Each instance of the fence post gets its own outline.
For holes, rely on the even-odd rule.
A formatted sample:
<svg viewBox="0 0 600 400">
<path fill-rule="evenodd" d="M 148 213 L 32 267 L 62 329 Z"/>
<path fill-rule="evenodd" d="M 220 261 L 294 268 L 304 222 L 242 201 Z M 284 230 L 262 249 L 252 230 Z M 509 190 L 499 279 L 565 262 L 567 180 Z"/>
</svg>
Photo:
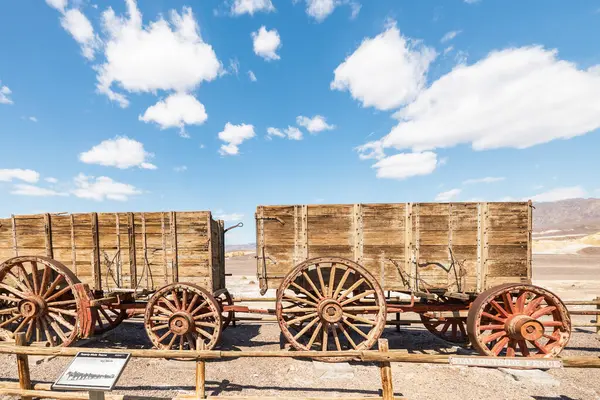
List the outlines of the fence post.
<svg viewBox="0 0 600 400">
<path fill-rule="evenodd" d="M 383 400 L 394 400 L 394 395 L 392 377 L 391 365 L 389 361 L 383 361 L 380 365 L 381 378 L 382 382 L 382 396 Z M 389 348 L 387 339 L 378 339 L 378 345 L 379 351 L 384 353 L 388 352 Z"/>
<path fill-rule="evenodd" d="M 196 399 L 206 399 L 205 392 L 205 362 L 202 358 L 202 360 L 196 360 Z M 205 346 L 204 342 L 199 336 L 196 341 L 196 350 L 204 350 Z"/>
<path fill-rule="evenodd" d="M 28 356 L 24 354 L 16 354 L 18 371 L 19 379 L 19 385 L 21 389 L 30 390 L 32 389 L 28 359 Z M 26 335 L 24 332 L 20 332 L 15 335 L 15 344 L 18 346 L 29 346 L 26 339 Z M 21 400 L 31 400 L 32 398 L 28 396 L 23 396 Z"/>
<path fill-rule="evenodd" d="M 597 335 L 600 335 L 600 314 L 596 314 L 596 331 Z M 596 308 L 599 312 L 600 310 L 600 296 L 599 296 L 595 298 L 596 302 Z"/>
</svg>

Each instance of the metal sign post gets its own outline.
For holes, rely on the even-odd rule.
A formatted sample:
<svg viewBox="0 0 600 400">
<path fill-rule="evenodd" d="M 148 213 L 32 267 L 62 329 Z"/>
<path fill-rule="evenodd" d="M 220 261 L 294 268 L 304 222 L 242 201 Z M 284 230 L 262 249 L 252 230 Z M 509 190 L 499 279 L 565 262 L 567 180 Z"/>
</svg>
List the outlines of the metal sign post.
<svg viewBox="0 0 600 400">
<path fill-rule="evenodd" d="M 104 400 L 104 392 L 113 390 L 130 357 L 130 353 L 111 353 L 79 352 L 73 360 L 52 386 L 52 389 L 73 390 L 89 390 L 90 400 Z"/>
</svg>

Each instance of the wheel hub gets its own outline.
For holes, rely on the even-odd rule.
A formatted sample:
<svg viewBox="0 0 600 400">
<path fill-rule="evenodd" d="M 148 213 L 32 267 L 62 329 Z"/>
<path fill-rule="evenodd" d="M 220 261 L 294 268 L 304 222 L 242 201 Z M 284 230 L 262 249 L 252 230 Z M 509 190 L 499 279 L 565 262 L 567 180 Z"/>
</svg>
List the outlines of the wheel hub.
<svg viewBox="0 0 600 400">
<path fill-rule="evenodd" d="M 343 310 L 341 305 L 335 300 L 331 299 L 325 299 L 319 304 L 318 311 L 320 318 L 326 322 L 330 323 L 334 323 L 339 322 L 342 318 L 343 314 Z"/>
<path fill-rule="evenodd" d="M 173 314 L 169 320 L 169 327 L 172 332 L 178 335 L 183 335 L 192 331 L 194 327 L 194 323 L 193 318 L 189 315 L 190 314 L 183 312 Z"/>
<path fill-rule="evenodd" d="M 543 336 L 545 329 L 541 322 L 526 315 L 517 315 L 507 320 L 506 325 L 507 331 L 510 337 L 517 340 L 526 340 L 533 341 L 539 339 Z"/>
<path fill-rule="evenodd" d="M 37 317 L 43 314 L 46 308 L 46 303 L 41 297 L 37 296 L 33 296 L 26 299 L 21 300 L 18 305 L 19 311 L 24 317 Z"/>
</svg>

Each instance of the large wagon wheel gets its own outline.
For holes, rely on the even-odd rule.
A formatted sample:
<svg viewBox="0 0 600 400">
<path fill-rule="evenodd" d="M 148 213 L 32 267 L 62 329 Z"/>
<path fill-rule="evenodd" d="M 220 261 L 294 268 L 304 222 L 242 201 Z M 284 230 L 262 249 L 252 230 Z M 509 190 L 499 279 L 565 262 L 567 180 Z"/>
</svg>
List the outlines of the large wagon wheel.
<svg viewBox="0 0 600 400">
<path fill-rule="evenodd" d="M 467 322 L 468 335 L 475 349 L 482 355 L 497 356 L 553 357 L 558 355 L 569 341 L 571 332 L 571 321 L 566 307 L 558 297 L 548 290 L 531 285 L 513 284 L 503 284 L 488 290 L 480 294 L 473 303 L 470 309 Z"/>
<path fill-rule="evenodd" d="M 123 309 L 115 309 L 108 307 L 99 306 L 99 307 L 92 308 L 92 314 L 94 321 L 94 335 L 99 335 L 109 331 L 117 327 L 122 322 L 127 318 L 127 311 Z"/>
<path fill-rule="evenodd" d="M 325 257 L 308 260 L 299 265 L 287 275 L 278 290 L 276 302 L 276 315 L 283 335 L 296 350 L 315 350 L 328 351 L 359 350 L 368 349 L 373 346 L 383 331 L 386 321 L 386 307 L 384 294 L 379 284 L 368 271 L 356 263 L 345 259 L 334 257 Z"/>
<path fill-rule="evenodd" d="M 469 339 L 466 327 L 466 317 L 451 317 L 439 318 L 429 317 L 421 313 L 420 317 L 423 324 L 428 331 L 443 340 L 463 347 L 469 343 Z"/>
<path fill-rule="evenodd" d="M 50 258 L 31 256 L 11 258 L 0 265 L 0 299 L 3 303 L 0 310 L 2 317 L 1 328 L 9 332 L 11 336 L 20 332 L 25 332 L 27 341 L 44 342 L 52 346 L 69 346 L 78 336 L 78 327 L 80 323 L 80 317 L 77 311 L 80 307 L 81 301 L 74 285 L 81 283 L 70 270 L 60 263 Z"/>
<path fill-rule="evenodd" d="M 162 288 L 155 293 L 147 304 L 145 314 L 145 326 L 149 337 L 156 347 L 162 349 L 178 349 L 183 350 L 196 349 L 196 341 L 199 336 L 204 343 L 204 347 L 208 350 L 214 348 L 218 341 L 222 330 L 222 319 L 219 305 L 213 296 L 206 290 L 196 285 L 187 283 L 173 283 Z"/>
</svg>

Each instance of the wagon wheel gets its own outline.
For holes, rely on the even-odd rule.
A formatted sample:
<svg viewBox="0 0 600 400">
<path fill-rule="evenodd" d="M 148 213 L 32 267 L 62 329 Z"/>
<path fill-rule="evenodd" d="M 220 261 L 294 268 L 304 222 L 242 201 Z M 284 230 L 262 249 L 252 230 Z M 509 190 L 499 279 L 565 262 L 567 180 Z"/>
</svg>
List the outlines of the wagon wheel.
<svg viewBox="0 0 600 400">
<path fill-rule="evenodd" d="M 204 347 L 208 350 L 214 348 L 218 341 L 222 330 L 222 319 L 218 302 L 210 293 L 197 285 L 186 283 L 173 283 L 162 288 L 155 293 L 147 304 L 144 318 L 146 330 L 150 339 L 157 348 L 164 349 L 178 349 L 183 350 L 196 349 L 196 341 L 199 336 L 204 343 Z"/>
<path fill-rule="evenodd" d="M 80 283 L 73 273 L 61 263 L 46 257 L 25 256 L 10 259 L 0 265 L 0 300 L 4 302 L 0 307 L 1 321 L 0 328 L 9 332 L 11 337 L 20 332 L 26 332 L 26 341 L 47 343 L 52 346 L 69 346 L 78 336 L 78 327 L 80 323 L 80 318 L 77 311 L 81 306 L 81 301 L 74 286 Z"/>
<path fill-rule="evenodd" d="M 122 322 L 127 318 L 127 311 L 120 309 L 114 309 L 106 307 L 99 306 L 99 307 L 92 308 L 92 315 L 94 319 L 94 335 L 99 335 L 103 333 L 107 332 L 117 327 Z"/>
<path fill-rule="evenodd" d="M 278 290 L 276 302 L 276 315 L 283 335 L 296 350 L 340 351 L 347 350 L 365 350 L 373 346 L 383 331 L 386 321 L 385 297 L 381 287 L 369 272 L 355 262 L 335 257 L 325 257 L 308 260 L 299 265 L 287 275 Z"/>
<path fill-rule="evenodd" d="M 477 351 L 483 355 L 498 356 L 552 357 L 557 356 L 568 343 L 571 333 L 571 321 L 566 307 L 558 297 L 549 291 L 532 285 L 505 284 L 490 289 L 480 294 L 473 303 L 470 309 L 467 322 L 468 333 L 472 344 Z"/>
<path fill-rule="evenodd" d="M 229 305 L 233 306 L 234 304 L 233 299 L 230 293 L 226 290 L 215 297 L 220 306 L 221 310 L 223 309 L 223 305 Z M 222 330 L 225 330 L 231 323 L 236 313 L 232 311 L 221 312 L 222 316 L 223 325 Z"/>
<path fill-rule="evenodd" d="M 464 346 L 469 343 L 469 339 L 466 327 L 466 317 L 435 318 L 420 314 L 421 321 L 427 330 L 434 335 L 443 340 L 457 345 Z"/>
</svg>

